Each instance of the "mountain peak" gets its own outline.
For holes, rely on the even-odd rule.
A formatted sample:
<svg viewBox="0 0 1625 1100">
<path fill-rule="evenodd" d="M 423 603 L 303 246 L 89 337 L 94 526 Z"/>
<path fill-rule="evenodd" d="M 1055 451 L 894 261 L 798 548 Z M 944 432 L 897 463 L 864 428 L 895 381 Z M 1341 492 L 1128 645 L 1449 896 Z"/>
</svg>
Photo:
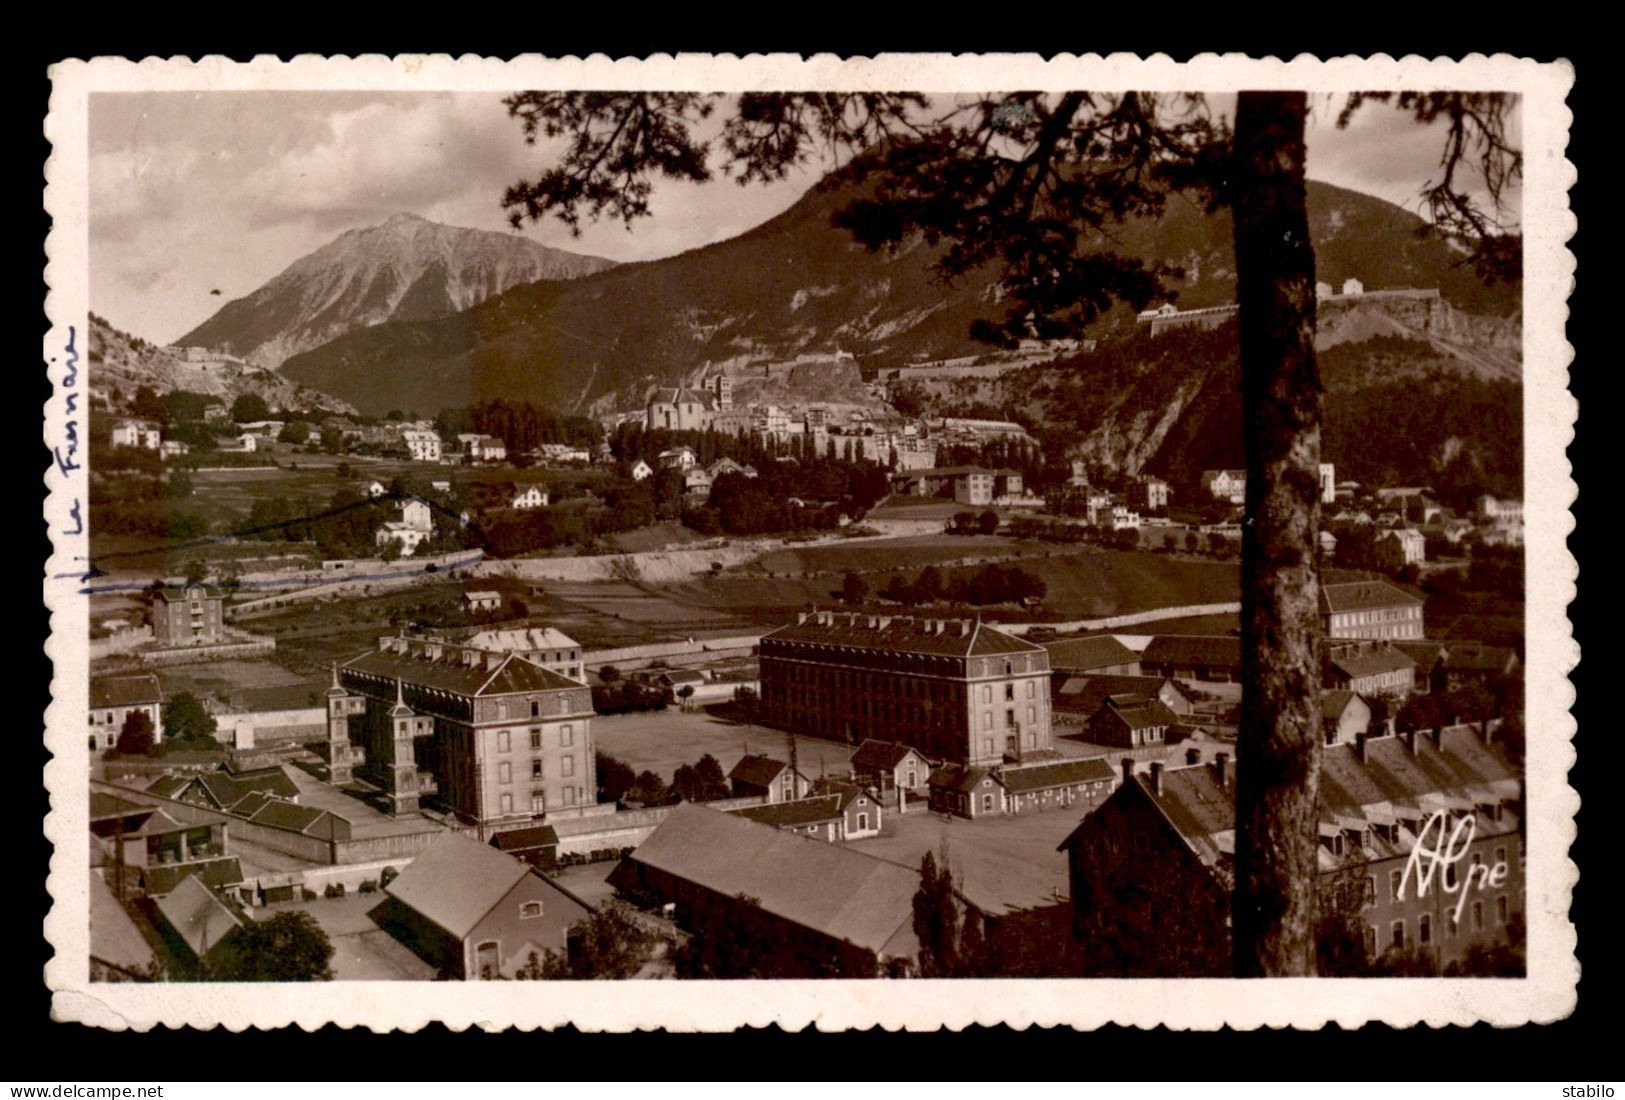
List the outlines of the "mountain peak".
<svg viewBox="0 0 1625 1100">
<path fill-rule="evenodd" d="M 581 278 L 613 266 L 613 261 L 550 248 L 519 235 L 442 224 L 402 210 L 375 225 L 350 230 L 298 260 L 246 298 L 232 301 L 178 342 L 184 345 L 217 348 L 264 368 L 278 368 L 285 360 L 359 328 L 394 321 L 431 321 L 468 309 L 517 286 L 537 281 Z"/>
</svg>

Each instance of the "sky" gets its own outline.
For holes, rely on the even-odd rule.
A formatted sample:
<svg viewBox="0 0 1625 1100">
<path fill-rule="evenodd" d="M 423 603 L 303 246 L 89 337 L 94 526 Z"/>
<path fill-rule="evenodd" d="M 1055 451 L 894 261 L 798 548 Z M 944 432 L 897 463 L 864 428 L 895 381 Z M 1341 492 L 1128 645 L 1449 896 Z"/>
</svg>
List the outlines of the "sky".
<svg viewBox="0 0 1625 1100">
<path fill-rule="evenodd" d="M 348 229 L 374 225 L 403 210 L 448 224 L 511 232 L 500 200 L 506 186 L 545 170 L 557 146 L 525 144 L 519 122 L 509 118 L 499 96 L 483 93 L 266 92 L 97 93 L 90 107 L 91 308 L 115 326 L 160 344 L 174 341 L 234 298 L 246 296 L 294 262 Z M 708 184 L 657 181 L 651 200 L 652 215 L 627 228 L 617 220 L 583 225 L 579 238 L 554 220 L 526 227 L 523 234 L 545 245 L 627 262 L 660 258 L 736 236 L 789 208 L 828 166 L 809 165 L 780 183 L 742 187 L 720 176 Z M 1308 139 L 1309 177 L 1370 194 L 1419 212 L 1419 190 L 1437 171 L 1443 135 L 1378 104 L 1365 107 L 1345 131 L 1332 125 L 1342 100 L 1320 95 L 1313 100 Z"/>
</svg>

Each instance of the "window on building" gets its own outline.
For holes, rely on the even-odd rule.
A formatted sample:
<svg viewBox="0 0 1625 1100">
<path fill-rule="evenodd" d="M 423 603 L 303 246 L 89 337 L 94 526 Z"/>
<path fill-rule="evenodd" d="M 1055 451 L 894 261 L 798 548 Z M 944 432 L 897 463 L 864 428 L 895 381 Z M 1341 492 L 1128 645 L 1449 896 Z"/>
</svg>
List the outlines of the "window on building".
<svg viewBox="0 0 1625 1100">
<path fill-rule="evenodd" d="M 1364 907 L 1373 907 L 1377 904 L 1376 885 L 1376 880 L 1375 876 L 1368 876 L 1365 883 L 1365 888 L 1363 902 Z"/>
<path fill-rule="evenodd" d="M 542 730 L 539 728 L 532 728 L 529 732 L 530 749 L 534 750 L 538 750 L 542 748 Z"/>
<path fill-rule="evenodd" d="M 1005 683 L 1005 699 L 1008 701 L 1013 701 L 1015 697 L 1014 683 Z"/>
<path fill-rule="evenodd" d="M 1402 871 L 1390 871 L 1390 901 L 1396 901 L 1400 900 L 1400 896 L 1402 877 Z"/>
<path fill-rule="evenodd" d="M 1495 849 L 1495 862 L 1498 864 L 1506 864 L 1507 860 L 1506 856 L 1507 850 L 1505 846 L 1500 846 Z M 1499 810 L 1499 804 L 1497 804 L 1497 810 Z"/>
<path fill-rule="evenodd" d="M 1377 950 L 1377 930 L 1375 926 L 1371 925 L 1367 925 L 1365 929 L 1365 948 L 1368 957 L 1375 957 Z"/>
<path fill-rule="evenodd" d="M 983 794 L 983 812 L 990 812 L 993 808 L 993 795 L 989 794 Z"/>
<path fill-rule="evenodd" d="M 497 736 L 497 750 L 500 752 L 507 752 L 511 750 L 511 740 L 510 731 L 506 730 L 499 730 Z"/>
<path fill-rule="evenodd" d="M 984 730 L 992 730 L 993 718 L 991 712 L 984 712 L 983 717 L 983 726 Z"/>
<path fill-rule="evenodd" d="M 541 704 L 539 699 L 532 699 L 530 702 L 530 716 L 536 717 L 541 715 Z"/>
<path fill-rule="evenodd" d="M 1503 926 L 1508 923 L 1509 915 L 1509 904 L 1507 896 L 1502 895 L 1497 897 L 1496 901 L 1497 917 L 1497 923 Z"/>
<path fill-rule="evenodd" d="M 575 759 L 573 755 L 565 755 L 561 761 L 561 774 L 564 776 L 573 776 L 575 773 Z"/>
<path fill-rule="evenodd" d="M 1406 926 L 1404 920 L 1394 921 L 1391 927 L 1392 938 L 1391 945 L 1395 950 L 1403 950 L 1405 946 Z"/>
<path fill-rule="evenodd" d="M 578 796 L 579 788 L 573 787 L 566 787 L 564 792 L 566 806 L 572 806 L 576 804 Z"/>
<path fill-rule="evenodd" d="M 506 814 L 512 812 L 513 806 L 513 796 L 508 793 L 502 793 L 499 797 L 499 808 L 500 812 Z"/>
<path fill-rule="evenodd" d="M 565 724 L 560 729 L 560 745 L 566 747 L 573 746 L 573 728 L 571 724 Z"/>
<path fill-rule="evenodd" d="M 1482 901 L 1474 901 L 1472 909 L 1472 921 L 1473 929 L 1476 933 L 1482 931 L 1484 927 L 1483 910 L 1483 905 Z"/>
<path fill-rule="evenodd" d="M 1446 915 L 1445 938 L 1449 940 L 1453 940 L 1457 937 L 1458 931 L 1458 925 L 1453 908 L 1447 911 Z"/>
<path fill-rule="evenodd" d="M 531 919 L 543 916 L 543 904 L 539 901 L 528 901 L 521 904 L 519 914 L 521 919 Z"/>
<path fill-rule="evenodd" d="M 860 812 L 857 816 L 857 828 L 860 832 L 868 830 L 868 814 Z"/>
<path fill-rule="evenodd" d="M 1431 941 L 1431 919 L 1430 915 L 1424 914 L 1419 918 L 1418 937 L 1418 941 L 1420 945 L 1428 945 Z"/>
<path fill-rule="evenodd" d="M 531 776 L 533 780 L 539 780 L 544 778 L 543 758 L 534 758 L 531 763 Z"/>
<path fill-rule="evenodd" d="M 993 738 L 984 738 L 984 753 L 990 755 L 993 753 Z M 987 726 L 991 724 L 991 716 L 988 716 Z"/>
<path fill-rule="evenodd" d="M 546 811 L 546 802 L 545 795 L 541 792 L 533 792 L 531 799 L 531 810 L 533 814 L 544 814 Z"/>
<path fill-rule="evenodd" d="M 988 704 L 992 702 L 992 695 L 991 686 L 985 685 L 983 689 L 983 703 Z"/>
<path fill-rule="evenodd" d="M 498 776 L 499 782 L 504 783 L 511 782 L 511 764 L 507 761 L 503 761 L 499 763 Z"/>
</svg>

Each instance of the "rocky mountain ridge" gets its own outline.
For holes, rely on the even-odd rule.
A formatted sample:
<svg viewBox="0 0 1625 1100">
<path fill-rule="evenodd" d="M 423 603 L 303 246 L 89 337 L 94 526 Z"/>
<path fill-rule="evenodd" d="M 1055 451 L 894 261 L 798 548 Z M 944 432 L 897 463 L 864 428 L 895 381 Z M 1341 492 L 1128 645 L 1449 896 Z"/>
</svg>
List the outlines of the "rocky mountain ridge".
<svg viewBox="0 0 1625 1100">
<path fill-rule="evenodd" d="M 517 235 L 444 225 L 402 212 L 375 226 L 350 230 L 296 262 L 247 297 L 234 300 L 175 343 L 180 346 L 210 348 L 229 353 L 258 367 L 277 368 L 292 355 L 320 346 L 353 329 L 390 321 L 429 321 L 461 312 L 513 287 L 541 280 L 577 278 L 613 267 L 612 261 L 551 248 Z"/>
<path fill-rule="evenodd" d="M 464 405 L 482 397 L 527 400 L 574 413 L 636 407 L 650 387 L 677 383 L 708 362 L 787 361 L 802 355 L 851 354 L 865 372 L 915 361 L 973 355 L 988 348 L 969 339 L 970 323 L 1000 310 L 992 271 L 975 272 L 945 287 L 929 268 L 936 251 L 917 240 L 894 253 L 865 251 L 830 221 L 853 193 L 836 179 L 811 191 L 785 213 L 736 238 L 659 261 L 624 265 L 579 280 L 518 286 L 463 313 L 435 321 L 395 321 L 352 332 L 285 363 L 287 376 L 380 412 L 411 397 L 419 407 Z M 1444 242 L 1419 237 L 1420 218 L 1382 200 L 1311 181 L 1309 208 L 1320 276 L 1336 285 L 1353 276 L 1369 289 L 1438 287 L 1445 301 L 1464 313 L 1502 318 L 1517 311 L 1518 288 L 1482 284 Z M 1168 290 L 1182 308 L 1218 305 L 1234 301 L 1234 265 L 1229 218 L 1176 200 L 1161 219 L 1122 226 L 1117 246 L 1130 254 L 1184 265 L 1187 275 Z M 1124 307 L 1097 323 L 1102 334 L 1133 327 L 1132 314 Z"/>
</svg>

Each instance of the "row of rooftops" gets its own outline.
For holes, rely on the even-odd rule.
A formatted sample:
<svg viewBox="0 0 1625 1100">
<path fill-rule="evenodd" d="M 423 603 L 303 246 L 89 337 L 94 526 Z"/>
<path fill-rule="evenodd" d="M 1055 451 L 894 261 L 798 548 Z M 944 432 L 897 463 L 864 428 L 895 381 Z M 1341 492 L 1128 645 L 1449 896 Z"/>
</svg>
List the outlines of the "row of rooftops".
<svg viewBox="0 0 1625 1100">
<path fill-rule="evenodd" d="M 1499 833 L 1514 831 L 1522 793 L 1522 775 L 1500 748 L 1470 728 L 1452 728 L 1421 734 L 1358 736 L 1354 743 L 1323 748 L 1319 808 L 1322 829 L 1352 836 L 1348 854 L 1341 859 L 1329 848 L 1322 851 L 1323 870 L 1347 863 L 1407 854 L 1423 822 L 1437 811 L 1480 814 L 1480 827 Z M 1154 762 L 1146 773 L 1137 772 L 1129 758 L 1122 762 L 1124 787 L 1132 785 L 1149 800 L 1195 854 L 1228 885 L 1233 877 L 1232 859 L 1235 849 L 1235 766 L 1224 753 L 1213 762 L 1172 769 Z M 1060 847 L 1070 848 L 1085 827 L 1081 825 Z"/>
<path fill-rule="evenodd" d="M 515 653 L 488 650 L 441 640 L 390 636 L 379 639 L 379 648 L 349 660 L 340 666 L 344 671 L 413 685 L 460 696 L 475 697 L 555 691 L 582 687 L 579 683 Z"/>
<path fill-rule="evenodd" d="M 1044 652 L 1044 648 L 982 623 L 980 618 L 935 618 L 829 610 L 798 612 L 797 621 L 764 635 L 763 645 L 775 642 L 844 646 L 850 648 L 926 655 L 967 657 Z"/>
</svg>

